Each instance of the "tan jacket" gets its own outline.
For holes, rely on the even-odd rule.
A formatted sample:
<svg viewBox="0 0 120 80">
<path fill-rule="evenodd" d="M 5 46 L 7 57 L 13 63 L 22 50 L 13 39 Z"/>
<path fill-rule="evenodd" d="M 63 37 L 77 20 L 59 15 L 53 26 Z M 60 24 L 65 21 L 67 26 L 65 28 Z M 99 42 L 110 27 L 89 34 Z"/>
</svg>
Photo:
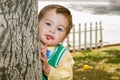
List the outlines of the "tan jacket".
<svg viewBox="0 0 120 80">
<path fill-rule="evenodd" d="M 48 79 L 49 80 L 73 80 L 73 69 L 74 61 L 69 51 L 67 50 L 65 54 L 63 56 L 61 61 L 57 67 L 55 68 L 51 66 L 50 67 L 51 69 L 48 76 L 47 75 Z"/>
</svg>

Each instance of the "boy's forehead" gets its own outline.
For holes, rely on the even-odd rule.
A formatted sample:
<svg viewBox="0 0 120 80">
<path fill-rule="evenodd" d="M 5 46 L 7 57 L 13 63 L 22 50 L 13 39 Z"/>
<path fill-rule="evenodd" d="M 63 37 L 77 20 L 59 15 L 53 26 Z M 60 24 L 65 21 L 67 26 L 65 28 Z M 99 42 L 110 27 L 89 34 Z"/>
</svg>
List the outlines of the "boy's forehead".
<svg viewBox="0 0 120 80">
<path fill-rule="evenodd" d="M 63 16 L 61 18 L 67 21 L 65 22 L 68 22 L 68 20 L 66 16 L 61 13 L 56 13 L 56 9 L 52 9 L 54 10 L 50 10 L 43 16 L 45 17 L 54 16 L 52 17 L 57 16 L 55 17 Z"/>
<path fill-rule="evenodd" d="M 66 16 L 61 12 L 57 12 L 57 9 L 51 9 L 47 11 L 46 11 L 45 15 L 48 14 L 53 13 L 63 15 L 65 18 Z"/>
<path fill-rule="evenodd" d="M 56 9 L 52 9 L 48 10 L 45 14 L 50 13 L 56 13 Z"/>
<path fill-rule="evenodd" d="M 61 13 L 58 13 L 56 12 L 56 9 L 51 9 L 47 11 L 46 13 L 44 14 L 44 18 L 49 18 L 49 19 L 53 19 L 57 13 L 59 16 L 62 16 L 62 18 L 63 18 L 62 21 L 58 22 L 61 23 L 63 21 L 64 22 L 65 27 L 68 27 L 68 22 L 69 21 L 68 18 L 65 15 Z M 65 19 L 63 20 L 63 19 Z M 51 15 L 52 15 L 52 16 Z M 51 16 L 51 17 L 50 16 Z M 53 17 L 52 17 L 53 16 Z M 65 22 L 64 21 L 65 21 Z"/>
</svg>

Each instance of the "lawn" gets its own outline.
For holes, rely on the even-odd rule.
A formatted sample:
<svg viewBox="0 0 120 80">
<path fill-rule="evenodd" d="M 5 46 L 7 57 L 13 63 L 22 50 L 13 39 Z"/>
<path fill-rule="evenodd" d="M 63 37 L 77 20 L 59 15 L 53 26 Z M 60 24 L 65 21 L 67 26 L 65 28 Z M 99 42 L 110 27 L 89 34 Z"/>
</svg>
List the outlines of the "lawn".
<svg viewBox="0 0 120 80">
<path fill-rule="evenodd" d="M 73 69 L 74 75 L 74 79 L 72 80 L 120 80 L 120 46 L 114 46 L 110 47 L 107 47 L 99 49 L 93 50 L 89 50 L 77 52 L 72 53 L 72 55 L 75 61 L 75 64 Z"/>
</svg>

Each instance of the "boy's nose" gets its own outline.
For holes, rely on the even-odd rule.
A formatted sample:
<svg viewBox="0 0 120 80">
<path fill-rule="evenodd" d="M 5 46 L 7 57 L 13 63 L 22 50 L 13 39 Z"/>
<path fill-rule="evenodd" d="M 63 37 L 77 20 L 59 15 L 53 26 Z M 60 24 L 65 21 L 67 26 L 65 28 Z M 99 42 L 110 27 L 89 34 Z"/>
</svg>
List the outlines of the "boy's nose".
<svg viewBox="0 0 120 80">
<path fill-rule="evenodd" d="M 55 33 L 55 28 L 53 26 L 50 30 L 51 33 Z"/>
</svg>

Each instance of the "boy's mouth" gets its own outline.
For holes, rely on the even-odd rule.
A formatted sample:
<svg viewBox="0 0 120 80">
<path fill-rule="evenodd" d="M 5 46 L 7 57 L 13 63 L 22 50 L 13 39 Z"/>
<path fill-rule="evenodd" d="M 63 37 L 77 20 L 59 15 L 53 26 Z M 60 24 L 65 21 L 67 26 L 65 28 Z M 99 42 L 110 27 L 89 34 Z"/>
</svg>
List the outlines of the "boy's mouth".
<svg viewBox="0 0 120 80">
<path fill-rule="evenodd" d="M 50 35 L 46 35 L 46 39 L 49 40 L 53 40 L 54 38 L 54 37 Z"/>
</svg>

